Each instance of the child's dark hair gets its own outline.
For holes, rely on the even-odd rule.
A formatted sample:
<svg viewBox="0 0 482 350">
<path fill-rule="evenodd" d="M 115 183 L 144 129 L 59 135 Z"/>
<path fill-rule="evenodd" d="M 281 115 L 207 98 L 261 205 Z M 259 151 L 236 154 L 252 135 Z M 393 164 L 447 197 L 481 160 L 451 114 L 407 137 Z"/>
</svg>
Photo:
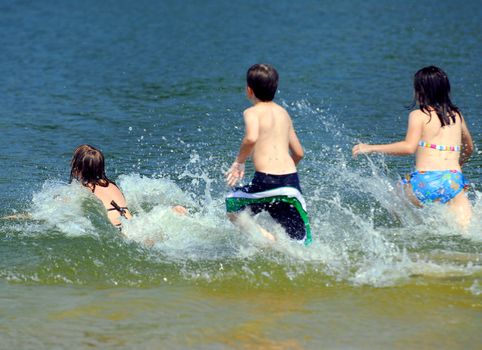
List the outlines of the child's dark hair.
<svg viewBox="0 0 482 350">
<path fill-rule="evenodd" d="M 277 90 L 279 77 L 277 72 L 275 68 L 270 65 L 266 64 L 255 64 L 248 69 L 247 74 L 247 84 L 253 91 L 255 96 L 261 101 L 265 102 L 272 101 L 274 97 Z"/>
<path fill-rule="evenodd" d="M 96 184 L 102 187 L 107 187 L 112 181 L 107 178 L 105 171 L 104 157 L 101 151 L 90 145 L 86 144 L 77 147 L 71 161 L 70 183 L 74 178 L 83 184 L 85 186 L 92 186 L 92 192 L 94 192 Z"/>
<path fill-rule="evenodd" d="M 456 114 L 461 118 L 459 110 L 450 100 L 450 85 L 449 80 L 445 72 L 440 68 L 433 66 L 429 66 L 421 69 L 414 75 L 414 91 L 415 89 L 414 104 L 420 105 L 420 110 L 430 116 L 430 108 L 434 109 L 441 123 L 442 127 L 456 122 Z"/>
</svg>

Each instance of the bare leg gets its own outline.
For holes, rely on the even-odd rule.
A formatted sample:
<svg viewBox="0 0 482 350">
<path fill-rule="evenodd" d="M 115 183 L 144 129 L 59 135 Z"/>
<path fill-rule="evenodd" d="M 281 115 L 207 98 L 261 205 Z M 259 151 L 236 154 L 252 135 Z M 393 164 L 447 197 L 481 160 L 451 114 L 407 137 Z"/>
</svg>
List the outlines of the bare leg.
<svg viewBox="0 0 482 350">
<path fill-rule="evenodd" d="M 251 228 L 253 223 L 250 223 L 246 220 L 244 220 L 238 216 L 241 214 L 229 213 L 227 215 L 231 222 L 241 228 L 242 230 L 247 231 Z M 256 227 L 264 237 L 272 241 L 276 241 L 275 236 L 259 225 L 255 223 L 254 224 Z"/>
<path fill-rule="evenodd" d="M 471 204 L 466 195 L 465 191 L 462 191 L 455 197 L 447 203 L 449 209 L 455 216 L 458 224 L 465 230 L 467 229 L 471 219 L 472 215 L 472 208 Z"/>
<path fill-rule="evenodd" d="M 32 216 L 28 213 L 21 213 L 17 214 L 1 217 L 1 219 L 6 220 L 24 220 L 32 218 L 30 217 Z"/>
<path fill-rule="evenodd" d="M 422 203 L 420 202 L 413 192 L 411 184 L 403 184 L 402 187 L 405 194 L 408 200 L 414 205 L 419 208 L 423 207 Z"/>
<path fill-rule="evenodd" d="M 260 231 L 263 236 L 268 239 L 272 241 L 276 241 L 276 240 L 275 236 L 265 229 L 259 225 L 256 225 Z"/>
</svg>

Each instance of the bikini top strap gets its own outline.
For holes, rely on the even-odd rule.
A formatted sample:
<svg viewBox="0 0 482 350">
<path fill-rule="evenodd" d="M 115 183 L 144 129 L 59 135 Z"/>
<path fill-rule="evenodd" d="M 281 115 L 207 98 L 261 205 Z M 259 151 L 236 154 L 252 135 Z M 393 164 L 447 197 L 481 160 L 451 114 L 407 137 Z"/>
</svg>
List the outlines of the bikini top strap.
<svg viewBox="0 0 482 350">
<path fill-rule="evenodd" d="M 113 199 L 110 204 L 111 204 L 113 208 L 106 209 L 109 211 L 116 210 L 120 213 L 121 216 L 126 217 L 126 212 L 128 209 L 128 207 L 120 207 Z"/>
<path fill-rule="evenodd" d="M 418 144 L 421 147 L 436 149 L 440 151 L 451 151 L 460 152 L 461 148 L 459 145 L 451 146 L 439 145 L 428 143 L 422 140 L 420 140 Z"/>
</svg>

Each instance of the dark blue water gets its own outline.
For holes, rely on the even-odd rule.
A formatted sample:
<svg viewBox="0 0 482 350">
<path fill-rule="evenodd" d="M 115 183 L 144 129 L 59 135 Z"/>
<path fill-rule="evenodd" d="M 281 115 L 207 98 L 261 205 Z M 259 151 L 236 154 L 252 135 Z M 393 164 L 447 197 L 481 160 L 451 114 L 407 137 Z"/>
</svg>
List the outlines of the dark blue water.
<svg viewBox="0 0 482 350">
<path fill-rule="evenodd" d="M 136 164 L 142 174 L 171 173 L 184 163 L 194 148 L 204 157 L 213 156 L 218 165 L 230 163 L 242 134 L 240 114 L 249 103 L 244 97 L 245 71 L 254 62 L 267 62 L 276 66 L 281 76 L 278 99 L 287 103 L 305 100 L 317 107 L 328 109 L 349 136 L 369 141 L 385 142 L 404 137 L 407 110 L 403 108 L 411 103 L 411 79 L 414 72 L 425 65 L 435 64 L 446 70 L 452 82 L 454 99 L 466 116 L 477 145 L 481 140 L 480 111 L 482 106 L 480 44 L 482 40 L 482 7 L 478 1 L 468 1 L 461 5 L 452 1 L 358 2 L 343 1 L 329 4 L 317 2 L 232 2 L 214 1 L 185 4 L 172 1 L 107 1 L 65 2 L 3 1 L 0 5 L 1 54 L 0 58 L 1 94 L 0 114 L 1 140 L 0 201 L 2 214 L 18 207 L 48 178 L 66 179 L 72 150 L 80 143 L 92 143 L 106 152 L 109 172 L 126 173 Z M 320 144 L 330 145 L 338 141 L 331 138 L 319 139 L 316 121 L 294 114 L 295 124 L 309 156 L 305 163 L 309 165 Z M 479 154 L 465 170 L 476 183 L 481 179 Z M 190 150 L 179 143 L 179 139 L 190 144 Z M 346 151 L 352 146 L 341 144 Z M 398 159 L 391 164 L 397 167 Z"/>
<path fill-rule="evenodd" d="M 394 183 L 413 166 L 413 157 L 383 157 L 351 159 L 351 147 L 357 142 L 392 142 L 403 138 L 412 97 L 412 74 L 422 67 L 433 64 L 446 70 L 452 82 L 454 101 L 464 113 L 477 148 L 481 143 L 481 80 L 482 4 L 471 0 L 462 5 L 448 1 L 362 2 L 343 1 L 329 4 L 317 2 L 230 2 L 214 1 L 184 4 L 173 1 L 34 2 L 24 1 L 5 1 L 0 4 L 1 47 L 0 64 L 1 87 L 0 122 L 0 215 L 37 211 L 36 221 L 17 225 L 5 220 L 1 226 L 4 239 L 24 234 L 112 234 L 99 208 L 69 209 L 55 203 L 55 186 L 68 180 L 70 156 L 77 145 L 88 142 L 102 149 L 106 155 L 108 176 L 120 182 L 141 223 L 133 231 L 148 233 L 156 205 L 180 202 L 190 205 L 198 220 L 210 222 L 203 228 L 172 222 L 172 232 L 187 226 L 192 233 L 222 231 L 231 238 L 222 203 L 227 189 L 222 175 L 236 155 L 243 130 L 241 112 L 250 105 L 244 95 L 246 69 L 255 62 L 273 63 L 281 75 L 277 101 L 289 110 L 307 154 L 299 169 L 316 237 L 335 251 L 375 254 L 391 244 L 401 251 L 412 244 L 408 237 L 397 238 L 401 231 L 439 233 L 446 226 L 428 212 L 416 213 L 395 198 Z M 464 171 L 473 185 L 469 196 L 476 206 L 472 235 L 480 230 L 481 155 L 478 147 Z M 430 243 L 428 249 L 450 248 L 454 245 L 463 253 L 480 251 L 469 242 Z M 378 229 L 397 232 L 382 234 L 382 243 L 371 246 L 366 235 L 379 234 Z M 80 194 L 67 188 L 59 191 L 76 202 L 84 200 Z M 226 248 L 213 246 L 196 261 L 210 258 Z M 352 268 L 352 256 L 345 261 L 342 275 Z M 70 259 L 68 252 L 60 254 L 59 260 Z M 423 238 L 414 248 L 427 246 Z M 3 261 L 7 273 L 10 259 Z M 212 244 L 201 239 L 201 245 Z"/>
<path fill-rule="evenodd" d="M 396 338 L 400 347 L 439 347 L 458 342 L 465 349 L 480 343 L 480 301 L 482 273 L 482 168 L 481 83 L 482 3 L 478 1 L 271 1 L 54 1 L 0 0 L 0 292 L 7 322 L 0 323 L 6 348 L 134 348 L 139 347 L 198 348 L 320 348 L 329 338 L 333 348 L 391 348 Z M 222 176 L 235 157 L 243 134 L 242 111 L 250 105 L 244 94 L 246 69 L 256 62 L 273 63 L 281 77 L 276 101 L 288 109 L 307 155 L 298 168 L 315 238 L 308 250 L 284 239 L 283 232 L 273 230 L 280 240 L 272 246 L 237 231 L 225 217 L 223 200 L 227 189 Z M 412 94 L 412 76 L 419 68 L 434 64 L 444 69 L 451 79 L 453 100 L 465 115 L 477 149 L 464 171 L 472 185 L 468 195 L 474 206 L 474 219 L 468 231 L 462 234 L 442 207 L 413 209 L 395 191 L 395 182 L 413 167 L 413 157 L 351 157 L 351 147 L 358 142 L 393 142 L 404 138 Z M 73 149 L 85 142 L 100 148 L 106 156 L 107 175 L 120 185 L 136 218 L 124 225 L 125 238 L 107 223 L 103 207 L 84 189 L 67 183 Z M 191 215 L 177 218 L 168 207 L 179 203 L 188 206 Z M 20 213 L 31 215 L 12 220 L 3 216 Z M 274 225 L 268 218 L 260 216 L 259 222 Z M 153 247 L 143 244 L 147 238 L 156 242 Z"/>
</svg>

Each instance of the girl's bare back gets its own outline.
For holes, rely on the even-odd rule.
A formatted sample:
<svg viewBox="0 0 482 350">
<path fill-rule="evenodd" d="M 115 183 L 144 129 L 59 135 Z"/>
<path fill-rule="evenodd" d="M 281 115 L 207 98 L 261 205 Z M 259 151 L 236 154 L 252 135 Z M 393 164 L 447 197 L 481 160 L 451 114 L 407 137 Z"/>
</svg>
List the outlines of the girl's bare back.
<svg viewBox="0 0 482 350">
<path fill-rule="evenodd" d="M 454 121 L 449 125 L 442 127 L 435 111 L 430 111 L 430 116 L 419 110 L 414 112 L 423 121 L 422 134 L 421 140 L 426 144 L 453 147 L 460 147 L 462 140 L 462 118 L 457 115 Z M 416 155 L 416 168 L 419 170 L 460 170 L 459 157 L 460 159 L 460 152 L 448 151 L 444 152 L 428 147 L 418 147 Z"/>
</svg>

